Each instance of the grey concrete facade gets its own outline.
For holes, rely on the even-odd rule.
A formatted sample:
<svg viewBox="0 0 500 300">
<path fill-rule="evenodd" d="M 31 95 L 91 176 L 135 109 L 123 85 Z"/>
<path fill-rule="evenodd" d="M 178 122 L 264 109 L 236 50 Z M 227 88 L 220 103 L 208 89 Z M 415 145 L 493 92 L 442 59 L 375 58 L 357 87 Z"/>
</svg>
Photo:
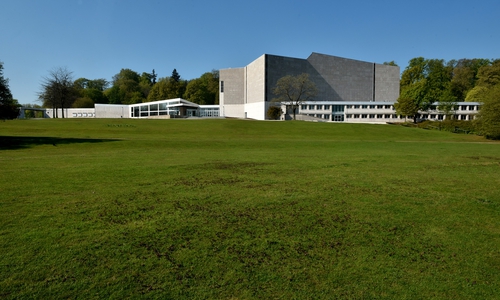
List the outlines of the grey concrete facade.
<svg viewBox="0 0 500 300">
<path fill-rule="evenodd" d="M 275 96 L 273 92 L 274 87 L 279 79 L 287 75 L 298 75 L 304 73 L 309 74 L 310 78 L 316 85 L 318 93 L 313 101 L 374 101 L 395 102 L 399 95 L 399 67 L 383 65 L 316 53 L 312 53 L 307 59 L 294 58 L 265 54 L 255 60 L 245 67 L 236 69 L 226 69 L 220 70 L 220 84 L 224 86 L 220 93 L 220 100 L 221 110 L 227 117 L 247 117 L 257 119 L 265 119 L 265 114 L 270 103 Z M 240 105 L 238 109 L 232 105 Z"/>
</svg>

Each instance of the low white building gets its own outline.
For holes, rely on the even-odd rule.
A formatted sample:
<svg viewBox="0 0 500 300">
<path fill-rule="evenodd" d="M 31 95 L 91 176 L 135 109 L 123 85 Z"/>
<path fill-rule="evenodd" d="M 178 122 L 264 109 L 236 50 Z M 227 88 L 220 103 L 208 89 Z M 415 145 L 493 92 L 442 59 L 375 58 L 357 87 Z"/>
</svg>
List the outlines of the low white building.
<svg viewBox="0 0 500 300">
<path fill-rule="evenodd" d="M 48 118 L 62 117 L 64 112 L 64 118 L 175 118 L 198 117 L 219 117 L 219 105 L 201 105 L 179 98 L 174 99 L 162 100 L 157 101 L 127 105 L 119 104 L 95 104 L 93 108 L 69 108 L 53 110 L 54 109 L 44 109 L 44 116 Z M 24 111 L 31 108 L 22 108 L 20 118 L 24 118 Z"/>
<path fill-rule="evenodd" d="M 403 122 L 408 121 L 408 118 L 397 114 L 394 106 L 394 102 L 381 102 L 359 101 L 348 102 L 336 101 L 308 101 L 300 104 L 296 111 L 296 120 L 323 121 L 357 123 L 382 123 Z M 454 108 L 448 113 L 438 109 L 439 103 L 434 103 L 428 111 L 421 111 L 417 117 L 419 120 L 435 120 L 437 121 L 444 120 L 452 115 L 454 119 L 463 120 L 473 120 L 480 109 L 480 103 L 476 102 L 457 102 Z M 288 120 L 293 118 L 293 112 L 291 106 L 286 104 L 281 104 L 282 112 L 281 120 Z"/>
</svg>

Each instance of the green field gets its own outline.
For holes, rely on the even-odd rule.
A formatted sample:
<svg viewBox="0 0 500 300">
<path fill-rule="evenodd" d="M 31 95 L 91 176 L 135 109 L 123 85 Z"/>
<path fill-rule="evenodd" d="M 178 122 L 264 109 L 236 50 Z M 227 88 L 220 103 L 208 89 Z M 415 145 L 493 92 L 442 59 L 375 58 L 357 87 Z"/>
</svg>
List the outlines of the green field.
<svg viewBox="0 0 500 300">
<path fill-rule="evenodd" d="M 500 292 L 500 144 L 480 137 L 398 126 L 294 122 L 275 122 L 232 120 L 98 120 L 20 120 L 0 122 L 0 299 L 96 299 L 100 298 L 207 299 L 499 299 Z"/>
</svg>

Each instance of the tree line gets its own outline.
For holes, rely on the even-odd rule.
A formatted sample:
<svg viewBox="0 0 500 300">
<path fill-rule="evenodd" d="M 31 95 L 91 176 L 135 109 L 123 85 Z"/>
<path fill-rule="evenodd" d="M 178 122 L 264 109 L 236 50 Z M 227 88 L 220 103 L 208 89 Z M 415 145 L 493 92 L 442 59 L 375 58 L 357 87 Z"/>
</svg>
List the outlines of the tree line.
<svg viewBox="0 0 500 300">
<path fill-rule="evenodd" d="M 478 131 L 488 137 L 500 138 L 500 59 L 464 59 L 447 61 L 440 59 L 429 59 L 418 57 L 410 60 L 401 75 L 400 84 L 400 95 L 395 106 L 397 113 L 413 118 L 415 122 L 419 113 L 427 111 L 437 103 L 440 110 L 451 113 L 457 102 L 470 101 L 482 103 L 480 111 L 475 121 Z M 109 104 L 132 104 L 172 98 L 182 98 L 198 104 L 219 104 L 219 72 L 214 70 L 203 74 L 198 78 L 184 81 L 175 68 L 170 76 L 157 79 L 156 71 L 139 73 L 130 69 L 122 69 L 113 77 L 111 82 L 101 78 L 97 79 L 80 78 L 73 80 L 72 72 L 65 68 L 57 68 L 52 70 L 43 78 L 40 91 L 38 95 L 43 107 L 54 109 L 57 117 L 58 108 L 92 108 L 96 103 Z M 8 86 L 8 79 L 3 78 L 3 63 L 0 62 L 0 119 L 17 118 L 19 103 L 13 98 Z M 396 65 L 394 61 L 385 64 Z"/>
<path fill-rule="evenodd" d="M 481 110 L 475 122 L 479 132 L 487 136 L 500 138 L 500 59 L 465 59 L 445 61 L 441 59 L 426 59 L 421 56 L 410 60 L 408 65 L 401 74 L 400 87 L 400 95 L 395 106 L 397 112 L 402 115 L 410 117 L 416 122 L 419 113 L 428 111 L 437 103 L 437 108 L 453 117 L 452 112 L 457 102 L 482 102 Z"/>
<path fill-rule="evenodd" d="M 140 74 L 130 69 L 122 69 L 118 74 L 114 75 L 111 82 L 101 78 L 97 79 L 80 78 L 73 80 L 71 71 L 66 68 L 57 68 L 50 71 L 48 75 L 43 78 L 40 91 L 38 95 L 43 107 L 55 110 L 55 117 L 65 117 L 63 111 L 61 116 L 57 115 L 57 108 L 92 108 L 96 104 L 133 104 L 173 98 L 182 98 L 198 104 L 219 104 L 219 72 L 214 70 L 203 74 L 198 78 L 190 80 L 183 80 L 175 68 L 170 76 L 157 79 L 157 75 L 153 69 L 151 73 L 144 72 Z"/>
<path fill-rule="evenodd" d="M 3 73 L 3 62 L 0 61 L 0 119 L 12 119 L 18 116 L 19 109 L 19 105 L 18 100 L 14 99 L 9 88 L 8 83 L 8 79 L 4 78 Z"/>
</svg>

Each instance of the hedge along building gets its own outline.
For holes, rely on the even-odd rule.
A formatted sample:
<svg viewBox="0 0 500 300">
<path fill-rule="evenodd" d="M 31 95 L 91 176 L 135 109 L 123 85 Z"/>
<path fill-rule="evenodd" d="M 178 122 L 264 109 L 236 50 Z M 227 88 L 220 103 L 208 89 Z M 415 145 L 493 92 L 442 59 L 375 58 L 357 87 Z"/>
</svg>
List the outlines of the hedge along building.
<svg viewBox="0 0 500 300">
<path fill-rule="evenodd" d="M 318 92 L 316 96 L 310 103 L 323 103 L 333 108 L 336 104 L 342 106 L 349 102 L 368 103 L 372 102 L 392 104 L 397 101 L 399 94 L 400 67 L 360 61 L 317 53 L 313 53 L 306 59 L 293 58 L 264 54 L 245 67 L 220 70 L 220 110 L 222 116 L 265 120 L 268 108 L 275 103 L 271 102 L 274 97 L 273 90 L 278 80 L 288 74 L 293 76 L 308 73 L 311 81 L 316 85 Z M 344 117 L 335 119 L 333 109 L 329 118 L 324 120 L 337 121 L 344 121 Z M 299 107 L 299 114 L 304 114 Z M 336 111 L 337 115 L 342 111 Z M 341 110 L 340 106 L 335 109 Z"/>
</svg>

